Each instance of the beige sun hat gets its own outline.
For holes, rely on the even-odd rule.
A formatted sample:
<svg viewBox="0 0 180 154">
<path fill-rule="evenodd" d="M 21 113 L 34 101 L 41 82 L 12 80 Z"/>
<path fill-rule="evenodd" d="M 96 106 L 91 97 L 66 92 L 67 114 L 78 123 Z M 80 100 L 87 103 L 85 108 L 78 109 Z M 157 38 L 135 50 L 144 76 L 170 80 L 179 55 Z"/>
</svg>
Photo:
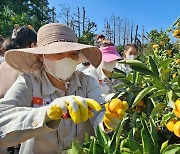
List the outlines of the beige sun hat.
<svg viewBox="0 0 180 154">
<path fill-rule="evenodd" d="M 101 62 L 102 58 L 101 51 L 97 48 L 93 46 L 77 43 L 77 39 L 75 34 L 73 30 L 67 26 L 59 23 L 51 23 L 45 25 L 40 28 L 37 34 L 37 47 L 33 48 L 16 49 L 10 50 L 5 53 L 5 59 L 8 64 L 15 69 L 21 72 L 33 72 L 41 69 L 43 65 L 43 64 L 39 59 L 38 55 L 43 54 L 51 54 L 62 53 L 72 51 L 80 51 L 81 55 L 83 55 L 84 59 L 81 57 L 79 62 L 83 62 L 85 58 L 95 67 L 98 67 Z"/>
</svg>

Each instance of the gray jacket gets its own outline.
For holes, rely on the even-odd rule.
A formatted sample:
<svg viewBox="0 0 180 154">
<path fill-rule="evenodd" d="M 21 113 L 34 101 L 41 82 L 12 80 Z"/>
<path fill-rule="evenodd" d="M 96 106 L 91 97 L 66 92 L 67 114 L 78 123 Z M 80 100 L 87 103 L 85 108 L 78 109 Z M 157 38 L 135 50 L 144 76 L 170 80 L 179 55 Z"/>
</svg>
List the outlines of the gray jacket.
<svg viewBox="0 0 180 154">
<path fill-rule="evenodd" d="M 94 112 L 95 116 L 89 120 L 83 123 L 77 125 L 73 123 L 71 119 L 62 119 L 58 121 L 53 121 L 47 124 L 45 122 L 45 118 L 47 107 L 54 99 L 59 98 L 65 96 L 64 92 L 54 87 L 48 79 L 45 73 L 37 72 L 33 74 L 22 74 L 16 81 L 7 93 L 3 99 L 0 99 L 0 146 L 7 147 L 13 146 L 17 145 L 21 143 L 20 154 L 50 154 L 61 153 L 65 149 L 70 146 L 73 138 L 83 143 L 85 131 L 90 135 L 94 135 L 94 127 L 100 124 L 104 115 L 104 111 L 98 112 Z M 66 95 L 76 95 L 81 96 L 85 98 L 91 98 L 95 100 L 100 103 L 103 103 L 103 100 L 101 96 L 101 89 L 99 85 L 95 79 L 89 76 L 85 75 L 81 72 L 75 72 L 71 78 L 69 87 Z"/>
</svg>

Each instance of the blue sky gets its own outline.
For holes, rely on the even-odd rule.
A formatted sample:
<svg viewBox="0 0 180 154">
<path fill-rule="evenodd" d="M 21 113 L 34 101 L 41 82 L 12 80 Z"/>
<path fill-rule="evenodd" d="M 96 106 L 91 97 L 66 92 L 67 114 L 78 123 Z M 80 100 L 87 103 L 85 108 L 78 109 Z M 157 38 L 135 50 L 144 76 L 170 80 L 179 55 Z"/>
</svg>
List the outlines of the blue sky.
<svg viewBox="0 0 180 154">
<path fill-rule="evenodd" d="M 131 20 L 136 24 L 138 24 L 140 29 L 141 29 L 143 25 L 145 29 L 145 31 L 149 32 L 153 29 L 158 29 L 163 28 L 165 31 L 179 16 L 180 18 L 180 0 L 49 0 L 49 4 L 51 8 L 53 5 L 56 9 L 56 13 L 60 13 L 60 4 L 65 4 L 65 5 L 70 7 L 72 11 L 72 12 L 78 9 L 76 8 L 78 7 L 82 8 L 84 6 L 86 10 L 87 14 L 88 17 L 98 25 L 98 28 L 96 32 L 99 33 L 103 30 L 104 24 L 104 19 L 107 18 L 109 19 L 113 13 L 117 16 L 121 17 L 122 18 L 127 18 Z"/>
</svg>

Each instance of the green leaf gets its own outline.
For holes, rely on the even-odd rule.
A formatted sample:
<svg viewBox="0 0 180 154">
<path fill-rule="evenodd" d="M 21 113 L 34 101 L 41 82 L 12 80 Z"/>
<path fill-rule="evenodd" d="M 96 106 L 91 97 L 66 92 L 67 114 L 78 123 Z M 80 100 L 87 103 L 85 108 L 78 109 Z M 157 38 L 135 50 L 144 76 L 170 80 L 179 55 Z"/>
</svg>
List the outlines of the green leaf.
<svg viewBox="0 0 180 154">
<path fill-rule="evenodd" d="M 162 153 L 168 146 L 168 140 L 164 142 L 163 142 L 161 146 L 160 153 Z"/>
<path fill-rule="evenodd" d="M 126 75 L 126 73 L 121 70 L 120 70 L 116 68 L 114 68 L 114 70 L 115 72 L 120 73 Z"/>
<path fill-rule="evenodd" d="M 174 101 L 172 100 L 173 94 L 172 90 L 171 89 L 168 93 L 167 91 L 167 95 L 165 96 L 167 96 L 168 104 L 171 108 L 174 108 Z"/>
<path fill-rule="evenodd" d="M 126 77 L 126 79 L 132 83 L 133 83 L 133 74 L 132 73 L 128 73 Z"/>
<path fill-rule="evenodd" d="M 123 84 L 119 84 L 115 86 L 114 85 L 114 89 L 120 89 L 128 87 L 127 86 L 127 84 L 125 84 L 121 83 Z"/>
<path fill-rule="evenodd" d="M 146 75 L 149 75 L 153 77 L 157 77 L 153 72 L 147 69 L 145 69 L 135 66 L 131 66 L 132 69 L 136 71 L 140 72 Z"/>
<path fill-rule="evenodd" d="M 90 144 L 90 146 L 88 154 L 96 154 L 96 140 L 94 136 L 93 139 L 93 140 Z"/>
<path fill-rule="evenodd" d="M 164 90 L 160 90 L 154 93 L 150 96 L 152 98 L 164 95 L 166 94 L 166 91 Z"/>
<path fill-rule="evenodd" d="M 128 118 L 124 118 L 123 120 L 119 122 L 113 134 L 112 138 L 110 142 L 110 148 L 109 152 L 112 153 L 116 153 L 119 149 L 119 145 L 120 143 L 119 142 L 121 133 L 122 133 L 123 128 L 124 124 L 127 119 Z"/>
<path fill-rule="evenodd" d="M 140 143 L 137 142 L 137 141 L 127 138 L 128 139 L 124 139 L 121 143 L 120 148 L 121 149 L 125 148 L 129 150 L 128 151 L 132 152 L 130 153 L 137 151 L 139 149 L 142 153 L 142 148 L 140 144 Z M 121 152 L 123 152 L 122 150 Z"/>
<path fill-rule="evenodd" d="M 134 127 L 129 131 L 128 136 L 129 139 L 133 139 L 135 134 L 135 127 Z"/>
<path fill-rule="evenodd" d="M 155 78 L 154 77 L 152 82 L 155 87 L 157 87 L 157 89 L 162 90 L 166 90 L 167 88 L 163 85 L 161 81 Z"/>
<path fill-rule="evenodd" d="M 160 75 L 161 79 L 162 79 L 167 82 L 169 81 L 170 75 L 169 75 L 172 70 L 171 68 L 166 68 L 162 67 L 160 70 Z"/>
<path fill-rule="evenodd" d="M 158 137 L 155 123 L 152 117 L 150 119 L 150 134 L 151 134 L 154 145 L 154 148 L 157 153 L 158 153 L 159 149 L 158 148 L 158 141 L 157 143 Z"/>
<path fill-rule="evenodd" d="M 139 93 L 136 97 L 132 105 L 132 108 L 136 106 L 139 101 L 143 98 L 145 98 L 143 97 L 150 93 L 154 90 L 157 89 L 152 86 L 149 87 L 144 88 L 142 91 L 139 92 Z"/>
<path fill-rule="evenodd" d="M 151 69 L 156 76 L 159 76 L 159 74 L 157 66 L 155 62 L 151 56 L 149 56 L 149 61 L 151 68 Z"/>
<path fill-rule="evenodd" d="M 133 72 L 133 83 L 136 84 L 138 80 L 139 72 L 135 72 L 137 71 Z"/>
<path fill-rule="evenodd" d="M 122 60 L 117 63 L 123 64 L 121 63 L 126 64 L 130 66 L 133 66 L 144 69 L 149 70 L 149 69 L 145 64 L 140 61 L 136 60 L 128 60 L 124 61 L 126 60 Z"/>
<path fill-rule="evenodd" d="M 142 152 L 138 149 L 137 151 L 133 152 L 133 154 L 142 154 Z"/>
<path fill-rule="evenodd" d="M 142 140 L 143 150 L 143 154 L 152 154 L 150 153 L 154 154 L 158 154 L 158 153 L 155 148 L 155 146 L 151 137 L 151 135 L 149 131 L 147 126 L 149 125 L 142 119 L 141 122 L 143 126 L 143 129 L 141 131 Z"/>
<path fill-rule="evenodd" d="M 152 117 L 159 113 L 163 110 L 164 110 L 166 106 L 167 105 L 163 103 L 159 103 L 157 104 L 156 104 L 151 113 L 151 115 Z"/>
<path fill-rule="evenodd" d="M 108 144 L 107 137 L 106 139 L 106 134 L 103 132 L 99 126 L 97 126 L 96 131 L 97 141 L 98 139 L 99 144 L 103 147 Z"/>
<path fill-rule="evenodd" d="M 72 148 L 67 151 L 68 154 L 79 154 L 83 152 L 82 150 L 81 143 L 80 145 L 79 141 L 73 139 L 72 144 Z"/>
<path fill-rule="evenodd" d="M 131 87 L 135 86 L 133 85 L 135 84 L 133 84 L 129 81 L 126 79 L 122 78 L 120 81 L 126 84 Z"/>
<path fill-rule="evenodd" d="M 180 144 L 173 144 L 175 145 L 170 145 L 164 150 L 162 154 L 176 154 L 180 153 Z"/>
<path fill-rule="evenodd" d="M 160 62 L 158 66 L 158 68 L 163 67 L 161 66 L 165 67 L 169 65 L 173 60 L 172 58 L 168 58 L 170 59 L 165 59 Z"/>
<path fill-rule="evenodd" d="M 85 143 L 88 143 L 89 141 L 88 133 L 85 132 Z"/>
<path fill-rule="evenodd" d="M 170 118 L 174 117 L 174 114 L 171 112 L 167 113 L 169 114 L 165 114 L 162 118 L 162 120 L 160 124 L 162 127 L 165 125 Z"/>
<path fill-rule="evenodd" d="M 117 73 L 115 72 L 110 76 L 114 79 L 121 78 L 125 78 L 127 76 L 122 73 Z"/>
</svg>

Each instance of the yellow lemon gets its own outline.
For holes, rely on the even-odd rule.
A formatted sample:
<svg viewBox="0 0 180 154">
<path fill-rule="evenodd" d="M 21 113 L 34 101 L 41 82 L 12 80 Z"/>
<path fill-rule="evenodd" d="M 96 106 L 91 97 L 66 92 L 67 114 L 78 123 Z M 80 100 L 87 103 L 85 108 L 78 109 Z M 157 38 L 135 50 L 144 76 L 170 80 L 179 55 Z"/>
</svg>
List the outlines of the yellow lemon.
<svg viewBox="0 0 180 154">
<path fill-rule="evenodd" d="M 128 108 L 128 103 L 125 101 L 122 102 L 123 108 L 122 108 L 125 112 Z"/>
<path fill-rule="evenodd" d="M 180 64 L 180 58 L 178 58 L 177 60 L 176 58 L 176 63 L 179 64 Z"/>
<path fill-rule="evenodd" d="M 112 99 L 108 106 L 108 110 L 112 113 L 117 114 L 117 112 L 118 110 L 123 108 L 123 103 L 120 99 L 114 98 L 116 99 Z"/>
<path fill-rule="evenodd" d="M 157 49 L 159 46 L 156 44 L 154 44 L 153 47 L 155 49 Z"/>
<path fill-rule="evenodd" d="M 160 45 L 163 46 L 165 44 L 164 41 L 160 41 Z"/>
<path fill-rule="evenodd" d="M 180 30 L 176 29 L 173 33 L 174 38 L 175 37 L 178 37 L 180 34 Z"/>
<path fill-rule="evenodd" d="M 175 102 L 175 111 L 176 109 L 179 113 L 180 111 L 180 99 L 177 99 Z"/>
<path fill-rule="evenodd" d="M 180 137 L 180 121 L 179 121 L 175 123 L 173 128 L 174 130 L 174 134 L 179 137 Z"/>
<path fill-rule="evenodd" d="M 176 73 L 175 72 L 172 76 L 174 79 L 176 77 Z"/>
<path fill-rule="evenodd" d="M 137 103 L 137 106 L 144 106 L 144 102 L 145 101 L 141 100 Z"/>
<path fill-rule="evenodd" d="M 168 50 L 167 53 L 168 55 L 172 55 L 172 50 Z"/>
<path fill-rule="evenodd" d="M 157 48 L 155 51 L 154 49 L 154 54 L 157 54 L 158 52 Z"/>
<path fill-rule="evenodd" d="M 119 109 L 118 112 L 119 118 L 123 118 L 125 115 L 125 111 L 123 109 Z"/>
<path fill-rule="evenodd" d="M 174 131 L 174 126 L 177 121 L 177 120 L 173 118 L 171 119 L 170 119 L 166 125 L 167 129 L 172 132 Z"/>
</svg>

